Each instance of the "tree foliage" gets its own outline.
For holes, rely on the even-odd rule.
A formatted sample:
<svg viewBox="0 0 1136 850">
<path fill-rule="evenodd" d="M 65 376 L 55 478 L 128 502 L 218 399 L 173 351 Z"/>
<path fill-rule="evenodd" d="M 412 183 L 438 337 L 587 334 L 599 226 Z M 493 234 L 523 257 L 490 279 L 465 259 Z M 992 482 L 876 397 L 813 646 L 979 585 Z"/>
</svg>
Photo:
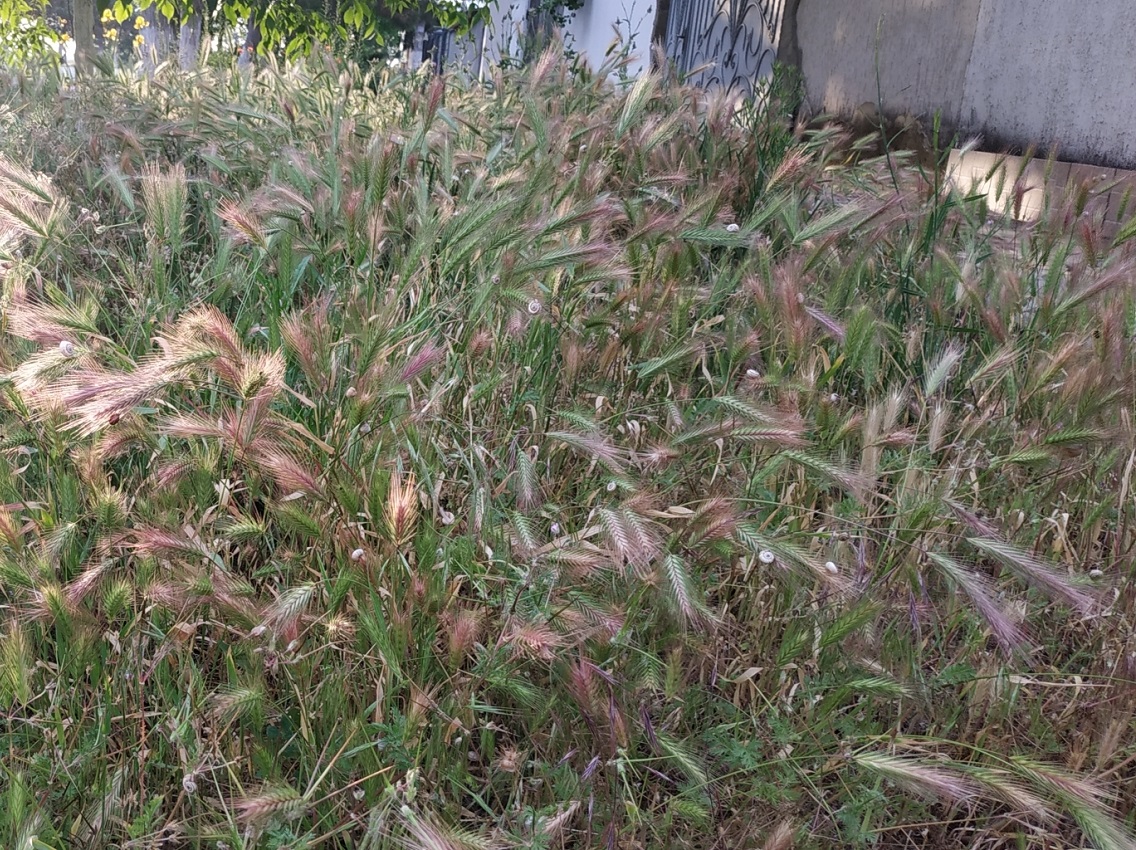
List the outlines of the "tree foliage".
<svg viewBox="0 0 1136 850">
<path fill-rule="evenodd" d="M 487 14 L 491 0 L 468 2 L 461 0 L 208 0 L 199 6 L 212 33 L 255 28 L 257 37 L 251 42 L 260 53 L 279 51 L 290 59 L 305 53 L 316 43 L 344 46 L 366 42 L 382 45 L 398 30 L 430 22 L 465 33 Z M 70 15 L 51 15 L 43 0 L 0 0 L 0 57 L 8 61 L 25 61 L 35 56 L 56 51 L 72 36 L 83 43 L 91 34 L 77 32 L 78 8 L 90 0 L 72 0 Z M 96 19 L 102 19 L 118 36 L 118 28 L 127 25 L 141 13 L 153 8 L 161 19 L 174 26 L 188 21 L 195 12 L 193 0 L 95 0 Z"/>
<path fill-rule="evenodd" d="M 0 58 L 6 60 L 31 57 L 43 52 L 47 44 L 58 39 L 57 32 L 61 30 L 61 19 L 50 16 L 46 5 L 40 0 L 0 0 Z"/>
</svg>

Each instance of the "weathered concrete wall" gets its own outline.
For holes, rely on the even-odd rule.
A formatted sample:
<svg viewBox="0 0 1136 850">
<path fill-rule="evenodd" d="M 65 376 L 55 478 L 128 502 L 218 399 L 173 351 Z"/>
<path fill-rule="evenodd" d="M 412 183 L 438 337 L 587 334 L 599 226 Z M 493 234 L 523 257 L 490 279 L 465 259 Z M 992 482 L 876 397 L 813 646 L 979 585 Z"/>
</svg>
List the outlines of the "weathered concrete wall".
<svg viewBox="0 0 1136 850">
<path fill-rule="evenodd" d="M 798 34 L 809 105 L 813 111 L 847 114 L 866 101 L 877 102 L 877 55 L 880 95 L 886 110 L 897 113 L 926 111 L 931 103 L 953 122 L 960 114 L 968 67 L 982 0 L 863 0 L 853 3 L 842 0 L 802 0 L 798 13 Z"/>
<path fill-rule="evenodd" d="M 1133 63 L 1136 40 L 1136 9 L 1131 0 L 1082 0 L 1076 3 L 1055 3 L 1050 0 L 984 0 L 966 80 L 960 126 L 969 131 L 985 129 L 998 141 L 1027 145 L 1034 142 L 1044 148 L 1055 144 L 1062 159 L 1130 165 L 1136 164 L 1136 67 Z"/>
<path fill-rule="evenodd" d="M 798 16 L 798 34 L 810 109 L 849 114 L 862 102 L 882 100 L 885 112 L 930 116 L 938 110 L 946 126 L 963 134 L 982 134 L 986 146 L 1055 149 L 1061 158 L 1129 167 L 1136 166 L 1136 66 L 1132 65 L 1136 26 L 1132 0 L 1085 0 L 1060 4 L 1049 0 L 905 0 L 802 0 Z M 875 76 L 878 50 L 879 90 Z"/>
</svg>

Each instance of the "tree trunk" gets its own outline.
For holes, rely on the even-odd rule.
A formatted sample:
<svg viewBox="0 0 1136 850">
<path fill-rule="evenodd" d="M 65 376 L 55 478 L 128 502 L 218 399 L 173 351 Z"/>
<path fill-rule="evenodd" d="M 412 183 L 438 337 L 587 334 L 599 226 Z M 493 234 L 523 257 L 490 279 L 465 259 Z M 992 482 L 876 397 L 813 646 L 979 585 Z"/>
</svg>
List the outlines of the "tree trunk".
<svg viewBox="0 0 1136 850">
<path fill-rule="evenodd" d="M 670 12 L 671 0 L 659 0 L 656 4 L 656 13 L 651 38 L 651 44 L 652 46 L 665 44 Z"/>
<path fill-rule="evenodd" d="M 422 65 L 423 61 L 425 34 L 425 25 L 420 23 L 415 26 L 407 67 L 411 72 L 415 71 Z"/>
<path fill-rule="evenodd" d="M 244 43 L 241 48 L 241 56 L 236 59 L 236 68 L 252 68 L 252 61 L 257 55 L 257 49 L 260 45 L 260 24 L 254 11 L 249 17 L 249 30 L 244 35 Z"/>
<path fill-rule="evenodd" d="M 242 48 L 238 61 L 238 68 L 241 69 L 251 68 L 252 62 L 261 39 L 261 32 L 259 24 L 254 14 L 249 18 L 245 42 Z"/>
<path fill-rule="evenodd" d="M 72 29 L 76 46 L 75 59 L 77 73 L 86 73 L 91 70 L 95 52 L 94 39 L 95 17 L 95 0 L 72 0 Z"/>
<path fill-rule="evenodd" d="M 188 71 L 196 67 L 200 57 L 203 21 L 201 0 L 192 0 L 191 12 L 182 21 L 179 36 L 179 61 L 182 69 Z"/>
<path fill-rule="evenodd" d="M 477 59 L 477 79 L 479 83 L 483 83 L 485 79 L 487 60 L 486 53 L 490 27 L 490 23 L 483 20 L 480 25 L 480 37 L 478 38 Z"/>
<path fill-rule="evenodd" d="M 799 72 L 803 72 L 803 57 L 799 42 L 797 22 L 798 11 L 801 0 L 786 0 L 782 18 L 781 31 L 778 43 L 777 60 L 787 66 L 795 68 Z"/>
<path fill-rule="evenodd" d="M 172 23 L 158 11 L 156 3 L 143 11 L 142 16 L 148 25 L 140 31 L 144 40 L 141 46 L 141 56 L 143 69 L 147 75 L 153 74 L 158 65 L 162 63 L 169 56 L 172 39 Z"/>
</svg>

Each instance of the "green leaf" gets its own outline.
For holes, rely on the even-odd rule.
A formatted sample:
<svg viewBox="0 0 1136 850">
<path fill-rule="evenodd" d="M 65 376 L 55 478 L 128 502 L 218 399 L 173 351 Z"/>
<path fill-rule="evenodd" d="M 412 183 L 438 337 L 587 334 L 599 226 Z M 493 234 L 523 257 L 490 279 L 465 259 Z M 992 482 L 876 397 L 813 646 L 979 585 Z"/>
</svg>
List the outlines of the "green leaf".
<svg viewBox="0 0 1136 850">
<path fill-rule="evenodd" d="M 1032 447 L 1019 450 L 1001 458 L 997 458 L 992 461 L 992 466 L 1019 465 L 1024 465 L 1046 461 L 1051 458 L 1050 452 L 1044 448 L 1040 447 Z"/>
<path fill-rule="evenodd" d="M 678 234 L 682 240 L 692 243 L 718 247 L 737 248 L 749 248 L 752 242 L 752 236 L 744 232 L 730 232 L 724 229 L 699 227 L 687 229 Z"/>
<path fill-rule="evenodd" d="M 688 359 L 701 350 L 701 344 L 694 342 L 689 342 L 672 349 L 662 356 L 643 362 L 635 367 L 641 378 L 650 378 Z"/>
</svg>

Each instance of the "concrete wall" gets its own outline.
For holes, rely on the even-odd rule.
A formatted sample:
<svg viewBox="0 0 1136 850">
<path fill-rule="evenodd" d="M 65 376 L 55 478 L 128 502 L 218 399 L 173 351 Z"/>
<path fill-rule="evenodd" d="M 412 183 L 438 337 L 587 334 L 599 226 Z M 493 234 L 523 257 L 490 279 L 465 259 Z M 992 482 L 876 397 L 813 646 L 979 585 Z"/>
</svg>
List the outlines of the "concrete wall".
<svg viewBox="0 0 1136 850">
<path fill-rule="evenodd" d="M 885 113 L 911 112 L 928 118 L 938 109 L 946 125 L 964 134 L 983 134 L 986 146 L 1056 148 L 1059 158 L 1129 167 L 1136 165 L 1136 66 L 1133 62 L 1136 22 L 1132 0 L 879 0 L 802 0 L 798 16 L 798 32 L 809 105 L 815 111 L 849 113 L 862 102 L 882 99 Z"/>
<path fill-rule="evenodd" d="M 1044 145 L 1056 144 L 1062 159 L 1136 166 L 1136 67 L 1133 50 L 1136 43 L 1136 8 L 1131 0 L 1083 0 L 1066 4 L 1045 0 L 1015 0 L 1008 2 L 984 0 L 967 76 L 960 125 L 970 129 L 986 128 L 1000 139 Z"/>
<path fill-rule="evenodd" d="M 841 0 L 801 0 L 798 16 L 798 34 L 809 104 L 814 110 L 844 114 L 852 112 L 861 102 L 877 102 L 877 60 L 879 76 L 879 90 L 886 109 L 901 113 L 908 110 L 919 112 L 930 102 L 957 121 L 982 0 L 862 0 L 852 3 Z"/>
<path fill-rule="evenodd" d="M 1136 172 L 1069 162 L 1050 161 L 978 151 L 951 150 L 946 171 L 946 179 L 967 195 L 985 195 L 988 210 L 1026 221 L 1040 219 L 1047 206 L 1059 206 L 1084 193 L 1086 200 L 1085 210 L 1092 221 L 1100 226 L 1109 240 L 1136 212 Z"/>
<path fill-rule="evenodd" d="M 1055 152 L 1059 159 L 1136 169 L 1136 0 L 801 0 L 797 16 L 797 33 L 810 111 L 850 114 L 863 102 L 881 100 L 886 114 L 910 112 L 926 120 L 938 111 L 947 130 L 964 136 L 981 135 L 985 149 L 1036 147 L 1041 153 Z M 656 4 L 650 0 L 588 0 L 566 27 L 566 43 L 597 67 L 615 40 L 621 37 L 637 60 L 627 69 L 633 76 L 647 66 Z M 462 56 L 483 56 L 485 68 L 505 58 L 519 58 L 528 0 L 497 0 L 484 42 L 485 50 L 458 49 Z M 707 51 L 721 56 L 727 42 L 711 38 Z M 723 21 L 737 9 L 721 0 Z M 772 44 L 780 34 L 769 33 Z"/>
</svg>

